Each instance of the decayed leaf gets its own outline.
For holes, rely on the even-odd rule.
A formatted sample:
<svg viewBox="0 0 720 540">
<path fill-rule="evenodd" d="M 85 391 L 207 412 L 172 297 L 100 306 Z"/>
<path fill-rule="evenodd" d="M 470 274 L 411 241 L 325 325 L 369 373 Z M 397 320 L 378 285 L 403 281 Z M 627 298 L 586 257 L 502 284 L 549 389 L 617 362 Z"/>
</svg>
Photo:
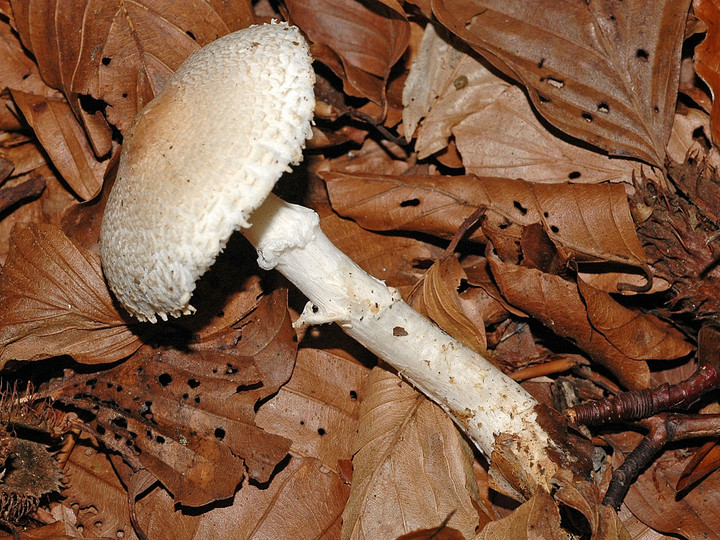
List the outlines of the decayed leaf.
<svg viewBox="0 0 720 540">
<path fill-rule="evenodd" d="M 544 489 L 538 489 L 532 497 L 504 518 L 487 524 L 474 540 L 501 538 L 524 540 L 562 540 L 567 538 L 561 527 L 559 510 L 555 501 Z"/>
<path fill-rule="evenodd" d="M 213 510 L 202 517 L 192 538 L 199 540 L 210 538 L 233 538 L 242 540 L 259 538 L 276 539 L 314 538 L 329 539 L 339 538 L 341 515 L 349 490 L 337 474 L 326 470 L 318 460 L 310 458 L 293 458 L 274 478 L 268 487 L 245 486 L 237 494 L 233 505 L 227 508 Z"/>
<path fill-rule="evenodd" d="M 364 398 L 368 369 L 353 361 L 326 351 L 310 348 L 300 348 L 292 377 L 288 383 L 281 388 L 277 395 L 259 409 L 255 423 L 268 432 L 285 436 L 292 440 L 291 452 L 296 456 L 318 458 L 325 468 L 340 473 L 340 461 L 352 459 L 352 446 L 358 422 L 360 402 Z"/>
<path fill-rule="evenodd" d="M 509 86 L 507 82 L 493 74 L 474 58 L 460 51 L 437 33 L 434 26 L 429 23 L 422 38 L 418 55 L 411 67 L 403 92 L 403 123 L 408 141 L 415 131 L 421 119 L 425 118 L 417 134 L 415 149 L 418 153 L 418 158 L 422 159 L 445 148 L 452 134 L 452 128 L 469 115 L 482 109 L 489 104 Z"/>
<path fill-rule="evenodd" d="M 502 178 L 482 178 L 474 176 L 413 176 L 353 175 L 335 172 L 325 172 L 321 175 L 326 181 L 333 209 L 343 216 L 352 218 L 362 226 L 374 230 L 404 230 L 417 231 L 450 238 L 466 218 L 479 207 L 487 206 L 486 223 L 499 229 L 498 233 L 513 241 L 521 239 L 523 226 L 539 223 L 564 257 L 582 261 L 609 261 L 639 266 L 645 263 L 646 257 L 635 231 L 624 188 L 620 185 L 539 184 Z M 475 230 L 468 238 L 485 241 L 481 230 Z"/>
<path fill-rule="evenodd" d="M 614 301 L 607 293 L 591 287 L 581 279 L 577 279 L 578 289 L 587 307 L 587 315 L 594 329 L 603 334 L 621 353 L 635 360 L 670 359 L 679 358 L 690 353 L 694 349 L 680 331 L 652 315 L 629 309 Z"/>
<path fill-rule="evenodd" d="M 648 4 L 641 0 L 630 0 L 622 2 L 548 3 L 538 0 L 470 0 L 456 1 L 434 0 L 432 9 L 440 21 L 498 67 L 524 84 L 537 110 L 551 123 L 572 136 L 607 150 L 612 155 L 636 157 L 657 166 L 663 166 L 676 101 L 684 27 L 690 0 L 664 0 Z"/>
<path fill-rule="evenodd" d="M 707 30 L 705 38 L 695 49 L 694 59 L 696 72 L 711 89 L 714 101 L 711 113 L 711 126 L 712 140 L 716 145 L 720 140 L 720 109 L 717 105 L 718 94 L 720 93 L 720 49 L 718 45 L 720 37 L 720 2 L 716 0 L 693 0 L 694 14 L 705 23 Z"/>
<path fill-rule="evenodd" d="M 457 259 L 453 257 L 437 260 L 426 273 L 408 301 L 414 309 L 428 317 L 457 340 L 483 356 L 486 351 L 487 345 L 483 320 L 472 320 L 465 311 L 458 292 L 458 288 L 461 284 L 461 280 L 466 279 L 465 274 Z"/>
<path fill-rule="evenodd" d="M 414 530 L 439 526 L 451 511 L 456 510 L 448 525 L 459 530 L 467 537 L 473 535 L 478 522 L 478 515 L 472 504 L 473 497 L 477 500 L 478 492 L 472 471 L 472 454 L 452 422 L 438 407 L 424 398 L 394 375 L 376 367 L 371 373 L 366 396 L 361 405 L 361 422 L 355 444 L 354 471 L 350 498 L 343 514 L 343 539 L 355 539 L 394 538 Z"/>
<path fill-rule="evenodd" d="M 225 2 L 220 0 L 176 2 L 169 0 L 142 0 L 138 2 L 120 2 L 116 0 L 89 0 L 69 3 L 62 0 L 11 0 L 17 28 L 24 45 L 33 53 L 45 81 L 65 94 L 77 118 L 81 120 L 99 156 L 109 140 L 109 133 L 101 115 L 84 112 L 79 95 L 89 95 L 108 104 L 105 111 L 108 121 L 124 132 L 143 105 L 152 99 L 170 76 L 191 52 L 225 34 L 247 26 L 254 21 L 249 1 Z"/>
<path fill-rule="evenodd" d="M 511 178 L 522 178 L 535 182 L 560 183 L 571 181 L 575 183 L 623 182 L 630 184 L 634 173 L 639 177 L 640 163 L 625 159 L 615 159 L 567 142 L 552 133 L 539 121 L 531 107 L 526 96 L 520 88 L 511 86 L 481 110 L 470 115 L 452 129 L 466 172 L 482 176 L 499 176 Z"/>
<path fill-rule="evenodd" d="M 385 87 L 391 69 L 406 49 L 410 33 L 408 23 L 404 15 L 374 0 L 365 3 L 352 0 L 288 0 L 286 4 L 293 22 L 301 28 L 313 44 L 313 54 L 328 64 L 343 81 L 345 92 L 352 95 L 369 98 L 378 103 L 385 103 Z"/>
<path fill-rule="evenodd" d="M 599 332 L 594 329 L 588 319 L 586 308 L 575 284 L 564 280 L 560 277 L 535 270 L 505 263 L 495 256 L 488 257 L 492 273 L 500 290 L 508 302 L 544 324 L 559 336 L 571 339 L 594 360 L 609 369 L 623 385 L 629 388 L 647 388 L 649 384 L 649 370 L 645 361 L 635 361 L 623 354 Z"/>
<path fill-rule="evenodd" d="M 141 345 L 115 307 L 104 280 L 98 255 L 83 248 L 51 225 L 27 225 L 17 227 L 12 237 L 8 259 L 0 275 L 0 366 L 11 360 L 36 360 L 66 354 L 83 363 L 103 363 L 116 361 L 131 354 Z"/>
<path fill-rule="evenodd" d="M 97 160 L 80 125 L 76 121 L 69 106 L 64 99 L 50 98 L 13 90 L 12 95 L 15 102 L 22 112 L 26 120 L 33 129 L 41 144 L 64 179 L 81 199 L 88 200 L 96 196 L 102 187 L 107 162 Z"/>
<path fill-rule="evenodd" d="M 51 389 L 51 395 L 57 401 L 69 403 L 93 416 L 88 422 L 105 445 L 122 455 L 136 469 L 142 466 L 154 474 L 182 505 L 199 506 L 232 496 L 245 473 L 258 482 L 267 482 L 275 467 L 287 453 L 291 442 L 283 437 L 267 433 L 255 425 L 255 404 L 275 392 L 290 376 L 295 358 L 296 344 L 286 305 L 286 291 L 280 290 L 261 299 L 256 310 L 238 323 L 238 330 L 231 330 L 206 342 L 188 345 L 186 350 L 145 346 L 124 363 L 102 373 L 69 374 Z"/>
<path fill-rule="evenodd" d="M 37 65 L 29 58 L 8 22 L 0 20 L 0 57 L 3 61 L 0 65 L 0 89 L 8 88 L 47 95 L 57 94 L 56 92 L 46 85 L 42 80 L 39 74 Z"/>
</svg>

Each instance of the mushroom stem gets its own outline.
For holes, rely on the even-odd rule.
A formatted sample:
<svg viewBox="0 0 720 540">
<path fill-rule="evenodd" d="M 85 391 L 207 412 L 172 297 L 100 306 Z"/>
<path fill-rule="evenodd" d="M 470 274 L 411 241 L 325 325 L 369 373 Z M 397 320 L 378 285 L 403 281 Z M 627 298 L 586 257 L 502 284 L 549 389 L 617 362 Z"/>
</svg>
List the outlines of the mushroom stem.
<svg viewBox="0 0 720 540">
<path fill-rule="evenodd" d="M 397 291 L 367 273 L 331 243 L 320 228 L 318 215 L 310 209 L 287 203 L 272 194 L 252 216 L 252 226 L 241 231 L 257 249 L 260 266 L 266 269 L 275 268 L 288 278 L 310 301 L 296 324 L 338 323 L 345 332 L 394 368 L 403 377 L 446 411 L 489 460 L 498 452 L 520 465 L 520 491 L 527 495 L 539 485 L 549 489 L 549 481 L 556 468 L 548 454 L 556 446 L 537 420 L 536 401 L 525 390 L 486 359 L 458 342 L 404 302 Z"/>
</svg>

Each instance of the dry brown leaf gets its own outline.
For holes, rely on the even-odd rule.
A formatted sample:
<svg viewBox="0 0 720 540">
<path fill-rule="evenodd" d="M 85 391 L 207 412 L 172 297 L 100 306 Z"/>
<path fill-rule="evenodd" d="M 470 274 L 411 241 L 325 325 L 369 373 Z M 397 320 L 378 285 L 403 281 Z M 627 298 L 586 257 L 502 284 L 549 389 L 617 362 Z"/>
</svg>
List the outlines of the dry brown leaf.
<svg viewBox="0 0 720 540">
<path fill-rule="evenodd" d="M 562 183 L 569 181 L 576 183 L 623 182 L 631 185 L 634 172 L 638 178 L 641 166 L 638 162 L 625 159 L 615 159 L 565 141 L 551 132 L 539 121 L 531 107 L 526 96 L 520 88 L 513 86 L 508 88 L 480 111 L 470 114 L 452 129 L 466 172 L 482 176 L 498 176 L 512 178 L 523 178 L 533 182 Z"/>
<path fill-rule="evenodd" d="M 59 229 L 49 225 L 17 226 L 12 236 L 8 258 L 0 276 L 0 366 L 11 360 L 35 360 L 67 354 L 82 363 L 104 363 L 116 361 L 131 354 L 141 345 L 115 307 L 103 278 L 99 257 L 65 236 Z"/>
<path fill-rule="evenodd" d="M 697 487 L 678 497 L 675 487 L 690 456 L 684 450 L 674 449 L 666 451 L 648 467 L 631 486 L 624 503 L 636 518 L 657 531 L 686 538 L 697 538 L 716 539 L 720 538 L 720 517 L 717 511 L 717 500 L 714 495 L 720 487 L 720 475 L 715 474 L 708 477 Z M 625 455 L 638 444 L 642 436 L 631 432 L 621 435 L 614 435 L 609 439 L 615 449 L 613 463 L 617 467 Z"/>
<path fill-rule="evenodd" d="M 707 30 L 705 38 L 695 49 L 694 53 L 695 69 L 696 73 L 710 87 L 713 97 L 713 106 L 711 112 L 711 126 L 712 140 L 716 145 L 720 140 L 720 107 L 717 106 L 718 92 L 720 92 L 720 49 L 718 45 L 720 36 L 720 2 L 716 0 L 693 0 L 694 14 L 705 23 Z"/>
<path fill-rule="evenodd" d="M 524 226 L 540 223 L 563 257 L 583 261 L 609 261 L 638 266 L 642 266 L 647 258 L 638 239 L 623 186 L 612 184 L 589 185 L 569 184 L 538 184 L 502 178 L 482 178 L 470 175 L 449 177 L 441 176 L 394 176 L 351 174 L 324 171 L 321 175 L 326 182 L 333 209 L 343 216 L 352 218 L 365 228 L 376 230 L 406 230 L 451 237 L 466 218 L 480 206 L 489 207 L 485 223 L 511 242 L 519 241 Z M 484 241 L 482 231 L 477 229 L 468 237 Z"/>
<path fill-rule="evenodd" d="M 621 353 L 635 360 L 672 359 L 688 355 L 694 348 L 676 328 L 652 315 L 627 308 L 616 302 L 606 293 L 588 285 L 581 279 L 577 279 L 578 289 L 587 307 L 587 315 L 594 329 L 603 334 Z"/>
<path fill-rule="evenodd" d="M 649 384 L 649 370 L 646 362 L 633 360 L 623 354 L 600 333 L 591 326 L 586 309 L 576 285 L 557 276 L 541 272 L 537 270 L 505 263 L 495 256 L 490 256 L 488 259 L 492 273 L 500 290 L 508 302 L 544 324 L 559 336 L 570 339 L 593 359 L 611 371 L 623 385 L 629 388 L 647 388 Z"/>
<path fill-rule="evenodd" d="M 412 137 L 421 119 L 426 118 L 417 132 L 415 147 L 419 159 L 423 159 L 447 147 L 453 128 L 469 115 L 481 110 L 490 103 L 509 86 L 507 82 L 493 74 L 474 58 L 456 48 L 437 32 L 434 25 L 429 23 L 426 27 L 420 46 L 420 51 L 410 70 L 403 92 L 403 120 L 405 135 L 408 140 Z"/>
<path fill-rule="evenodd" d="M 211 538 L 232 538 L 240 540 L 265 538 L 270 539 L 290 539 L 313 538 L 328 540 L 339 538 L 341 515 L 349 489 L 334 472 L 327 471 L 318 460 L 309 458 L 293 458 L 280 470 L 267 487 L 245 486 L 238 492 L 232 506 L 214 510 L 203 515 L 192 538 L 199 540 Z"/>
<path fill-rule="evenodd" d="M 605 149 L 612 155 L 636 157 L 656 166 L 663 165 L 674 112 L 680 71 L 680 56 L 686 18 L 690 0 L 664 0 L 648 4 L 642 0 L 630 0 L 619 3 L 547 3 L 540 0 L 472 0 L 454 1 L 434 0 L 432 9 L 440 21 L 498 67 L 525 85 L 536 109 L 552 124 L 574 137 Z"/>
<path fill-rule="evenodd" d="M 313 55 L 327 64 L 343 80 L 345 92 L 351 95 L 368 98 L 378 103 L 385 103 L 385 87 L 392 68 L 404 52 L 408 44 L 410 33 L 409 25 L 404 14 L 373 0 L 365 3 L 352 0 L 287 0 L 286 4 L 292 21 L 305 33 L 313 44 Z"/>
<path fill-rule="evenodd" d="M 343 539 L 358 539 L 393 538 L 417 529 L 436 527 L 455 509 L 448 525 L 461 531 L 466 537 L 473 535 L 479 517 L 471 502 L 479 497 L 472 470 L 472 453 L 447 415 L 394 375 L 380 368 L 375 368 L 370 376 L 366 396 L 361 405 L 361 421 L 355 444 L 353 482 L 349 500 L 343 514 Z"/>
<path fill-rule="evenodd" d="M 89 95 L 108 104 L 105 113 L 109 122 L 124 132 L 143 105 L 152 99 L 170 76 L 191 52 L 225 34 L 247 26 L 254 21 L 249 1 L 227 2 L 220 0 L 175 2 L 171 0 L 144 0 L 137 2 L 120 2 L 116 0 L 88 0 L 68 3 L 62 0 L 11 0 L 18 31 L 24 45 L 33 53 L 45 81 L 65 94 L 76 117 L 81 120 L 98 155 L 103 155 L 109 141 L 109 131 L 101 114 L 87 113 L 80 102 L 80 95 Z"/>
<path fill-rule="evenodd" d="M 40 77 L 37 66 L 26 53 L 12 28 L 10 24 L 4 20 L 0 20 L 0 56 L 3 60 L 0 64 L 0 89 L 9 88 L 47 96 L 58 95 L 56 91 L 46 85 Z"/>
<path fill-rule="evenodd" d="M 538 489 L 530 499 L 521 505 L 506 517 L 487 524 L 479 534 L 473 537 L 474 540 L 496 539 L 531 540 L 563 540 L 567 538 L 561 527 L 560 514 L 555 501 L 544 489 Z"/>
<path fill-rule="evenodd" d="M 104 175 L 108 161 L 98 161 L 95 156 L 84 132 L 75 119 L 70 108 L 64 99 L 50 98 L 13 90 L 12 95 L 15 102 L 34 131 L 40 143 L 50 157 L 54 165 L 78 197 L 86 201 L 96 196 L 102 187 Z"/>
<path fill-rule="evenodd" d="M 67 374 L 64 380 L 53 385 L 51 395 L 57 401 L 68 403 L 92 416 L 88 422 L 104 445 L 121 454 L 135 468 L 144 467 L 154 474 L 173 495 L 176 502 L 190 506 L 200 506 L 232 496 L 246 473 L 257 482 L 267 482 L 277 464 L 284 458 L 290 446 L 290 440 L 265 432 L 254 424 L 256 403 L 275 393 L 291 375 L 297 345 L 287 310 L 287 291 L 280 290 L 260 300 L 255 311 L 237 323 L 239 330 L 231 330 L 209 341 L 187 345 L 186 349 L 144 347 L 124 363 L 102 373 Z"/>
<path fill-rule="evenodd" d="M 473 320 L 465 310 L 458 291 L 462 280 L 467 278 L 458 260 L 452 256 L 436 261 L 428 270 L 408 300 L 413 308 L 432 320 L 445 331 L 459 341 L 479 354 L 485 355 L 487 347 L 484 322 L 482 318 Z"/>
<path fill-rule="evenodd" d="M 300 348 L 292 377 L 288 383 L 282 387 L 276 396 L 261 407 L 257 413 L 256 424 L 266 431 L 287 437 L 292 440 L 291 452 L 296 456 L 318 458 L 326 469 L 340 473 L 340 461 L 352 459 L 352 446 L 358 422 L 360 403 L 364 396 L 368 373 L 368 369 L 358 363 L 326 351 L 309 348 Z"/>
</svg>

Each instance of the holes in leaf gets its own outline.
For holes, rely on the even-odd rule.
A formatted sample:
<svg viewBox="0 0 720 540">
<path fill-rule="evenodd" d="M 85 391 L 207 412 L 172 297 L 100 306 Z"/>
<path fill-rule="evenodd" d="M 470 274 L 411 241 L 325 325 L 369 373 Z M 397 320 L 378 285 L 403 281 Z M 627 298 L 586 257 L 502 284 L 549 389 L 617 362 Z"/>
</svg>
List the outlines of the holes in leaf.
<svg viewBox="0 0 720 540">
<path fill-rule="evenodd" d="M 116 388 L 117 393 L 118 392 L 122 392 L 123 391 L 123 387 L 120 385 L 119 384 Z"/>
<path fill-rule="evenodd" d="M 192 32 L 189 30 L 187 30 L 186 33 L 189 37 L 195 41 L 197 41 L 196 37 L 193 32 Z"/>
<path fill-rule="evenodd" d="M 528 212 L 528 210 L 518 201 L 513 201 L 513 205 L 524 217 Z"/>
<path fill-rule="evenodd" d="M 543 216 L 546 218 L 550 217 L 549 216 L 549 214 L 546 210 L 544 213 L 543 211 Z"/>
<path fill-rule="evenodd" d="M 597 108 L 598 112 L 606 114 L 609 113 L 610 109 L 609 105 L 605 102 L 602 102 L 597 105 Z"/>
<path fill-rule="evenodd" d="M 552 101 L 551 99 L 541 94 L 538 94 L 538 97 L 541 103 L 548 103 Z"/>
<path fill-rule="evenodd" d="M 97 383 L 97 379 L 95 378 L 93 378 L 86 381 L 85 385 L 90 387 L 94 389 Z"/>
<path fill-rule="evenodd" d="M 415 207 L 420 205 L 420 200 L 417 198 L 407 200 L 403 201 L 400 203 L 400 207 Z"/>
<path fill-rule="evenodd" d="M 226 434 L 225 430 L 223 428 L 219 427 L 214 430 L 214 436 L 219 440 L 223 440 Z"/>
<path fill-rule="evenodd" d="M 635 55 L 638 60 L 646 62 L 649 60 L 649 53 L 644 49 L 640 48 L 636 50 L 636 54 Z"/>
<path fill-rule="evenodd" d="M 573 171 L 568 174 L 568 178 L 571 180 L 573 180 L 577 179 L 581 177 L 581 173 L 578 171 Z"/>
<path fill-rule="evenodd" d="M 109 66 L 112 60 L 110 57 L 103 57 L 101 61 L 104 66 Z"/>
<path fill-rule="evenodd" d="M 301 420 L 300 423 L 301 426 L 304 426 L 305 425 L 305 421 L 303 420 Z"/>
<path fill-rule="evenodd" d="M 610 14 L 609 19 L 611 21 L 615 21 L 616 19 L 616 17 L 612 14 Z"/>
<path fill-rule="evenodd" d="M 592 114 L 591 114 L 587 112 L 583 112 L 581 115 L 583 119 L 590 123 L 591 122 L 592 122 L 594 118 L 593 118 Z"/>
<path fill-rule="evenodd" d="M 164 437 L 160 435 L 158 435 L 155 437 L 155 441 L 159 444 L 164 444 L 166 441 Z"/>
<path fill-rule="evenodd" d="M 116 417 L 111 420 L 111 423 L 117 427 L 122 429 L 126 429 L 127 427 L 127 420 L 123 417 Z"/>
<path fill-rule="evenodd" d="M 197 405 L 198 404 L 201 402 L 201 398 L 198 396 L 197 395 L 194 399 L 194 401 Z"/>
<path fill-rule="evenodd" d="M 163 373 L 158 377 L 158 381 L 161 386 L 166 387 L 172 383 L 172 376 L 167 373 Z"/>
<path fill-rule="evenodd" d="M 186 399 L 190 397 L 190 393 L 189 395 L 186 391 L 182 396 L 183 399 Z"/>
<path fill-rule="evenodd" d="M 318 427 L 317 432 L 320 436 L 324 436 L 326 433 L 325 429 L 323 428 L 319 428 Z"/>
<path fill-rule="evenodd" d="M 97 433 L 102 436 L 103 435 L 106 433 L 106 429 L 103 426 L 99 425 L 96 429 Z"/>
<path fill-rule="evenodd" d="M 351 390 L 349 393 L 352 400 L 357 400 L 358 398 L 357 392 L 355 390 Z"/>
<path fill-rule="evenodd" d="M 238 385 L 236 388 L 236 393 L 240 393 L 242 392 L 249 391 L 257 389 L 262 388 L 263 384 L 262 382 L 257 382 L 257 383 L 242 385 Z"/>
<path fill-rule="evenodd" d="M 187 382 L 188 386 L 193 389 L 198 387 L 200 384 L 200 382 L 198 380 L 194 379 L 189 379 Z"/>
<path fill-rule="evenodd" d="M 539 69 L 543 68 L 544 64 L 546 59 L 544 58 L 540 58 L 542 59 L 538 62 L 537 66 Z"/>
<path fill-rule="evenodd" d="M 653 109 L 654 113 L 658 113 L 659 111 L 659 110 L 658 106 L 654 106 Z"/>
<path fill-rule="evenodd" d="M 559 228 L 557 226 L 553 225 L 550 228 L 551 232 L 555 233 L 555 234 L 559 233 Z"/>
<path fill-rule="evenodd" d="M 226 366 L 225 374 L 230 375 L 236 374 L 239 371 L 237 367 L 233 366 L 233 365 L 228 363 Z"/>
</svg>

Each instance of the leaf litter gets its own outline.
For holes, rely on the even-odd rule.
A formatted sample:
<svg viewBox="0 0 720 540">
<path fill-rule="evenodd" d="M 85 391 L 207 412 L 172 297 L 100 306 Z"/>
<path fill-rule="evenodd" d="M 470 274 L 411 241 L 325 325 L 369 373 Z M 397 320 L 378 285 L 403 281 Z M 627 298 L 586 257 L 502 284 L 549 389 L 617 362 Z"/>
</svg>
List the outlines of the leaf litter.
<svg viewBox="0 0 720 540">
<path fill-rule="evenodd" d="M 149 329 L 128 319 L 106 288 L 97 252 L 97 228 L 124 132 L 188 54 L 224 34 L 271 17 L 291 19 L 309 39 L 319 80 L 317 123 L 303 186 L 282 186 L 319 211 L 326 234 L 367 271 L 393 285 L 450 334 L 493 357 L 506 372 L 563 358 L 576 360 L 525 383 L 546 405 L 561 409 L 583 397 L 613 395 L 625 387 L 646 390 L 694 364 L 694 344 L 701 325 L 717 322 L 718 134 L 716 33 L 720 15 L 714 0 L 680 2 L 591 2 L 578 5 L 488 0 L 414 2 L 372 1 L 256 3 L 93 0 L 70 7 L 53 0 L 0 1 L 0 100 L 0 333 L 4 387 L 1 404 L 3 485 L 29 489 L 28 479 L 11 474 L 19 456 L 42 455 L 54 481 L 35 495 L 25 490 L 23 512 L 3 513 L 4 527 L 43 537 L 343 537 L 566 537 L 568 531 L 594 538 L 632 538 L 631 530 L 693 537 L 714 532 L 715 469 L 713 437 L 703 446 L 685 443 L 665 451 L 633 484 L 619 513 L 601 503 L 610 472 L 640 440 L 623 425 L 595 440 L 595 481 L 579 481 L 567 468 L 557 475 L 555 493 L 538 492 L 526 502 L 511 501 L 487 486 L 487 465 L 472 452 L 446 415 L 352 343 L 325 328 L 309 328 L 300 346 L 291 323 L 304 302 L 275 275 L 255 271 L 252 252 L 235 243 L 197 289 L 198 316 Z M 449 255 L 442 252 L 468 216 L 485 211 Z M 12 391 L 29 381 L 37 388 L 23 397 Z M 43 420 L 27 426 L 18 419 L 18 411 Z M 701 411 L 715 414 L 712 396 Z M 678 478 L 694 479 L 677 492 Z"/>
</svg>

